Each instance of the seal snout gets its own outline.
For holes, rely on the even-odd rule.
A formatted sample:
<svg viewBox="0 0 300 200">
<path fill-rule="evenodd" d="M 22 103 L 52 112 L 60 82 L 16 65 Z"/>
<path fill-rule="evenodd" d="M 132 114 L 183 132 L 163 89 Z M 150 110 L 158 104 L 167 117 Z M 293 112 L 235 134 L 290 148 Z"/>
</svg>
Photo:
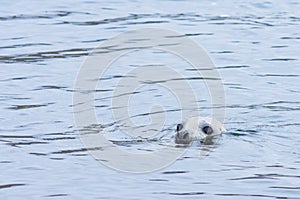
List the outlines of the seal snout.
<svg viewBox="0 0 300 200">
<path fill-rule="evenodd" d="M 208 137 L 219 135 L 223 132 L 226 131 L 222 124 L 218 121 L 211 118 L 203 117 L 191 117 L 184 121 L 183 123 L 177 124 L 175 138 L 175 143 L 180 144 L 188 144 L 194 140 L 199 140 L 201 141 Z"/>
<path fill-rule="evenodd" d="M 187 130 L 183 130 L 184 127 L 183 124 L 177 124 L 175 138 L 175 143 L 180 144 L 188 144 L 190 141 L 189 132 Z"/>
<path fill-rule="evenodd" d="M 189 132 L 185 130 L 186 131 L 178 131 L 175 135 L 175 143 L 180 144 L 188 144 L 190 141 Z"/>
</svg>

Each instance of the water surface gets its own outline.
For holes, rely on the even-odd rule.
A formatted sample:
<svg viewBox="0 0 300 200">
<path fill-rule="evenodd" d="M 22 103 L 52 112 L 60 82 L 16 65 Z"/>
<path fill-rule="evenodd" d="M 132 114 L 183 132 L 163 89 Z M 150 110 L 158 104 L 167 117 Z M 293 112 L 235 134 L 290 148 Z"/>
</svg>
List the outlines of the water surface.
<svg viewBox="0 0 300 200">
<path fill-rule="evenodd" d="M 53 198 L 62 199 L 200 199 L 300 199 L 300 151 L 299 122 L 300 96 L 299 79 L 300 75 L 299 62 L 299 2 L 291 0 L 285 1 L 180 1 L 81 1 L 45 2 L 31 0 L 19 2 L 4 2 L 1 7 L 0 21 L 2 33 L 0 37 L 0 63 L 1 67 L 0 80 L 1 89 L 0 98 L 1 125 L 0 130 L 0 194 L 3 199 L 18 199 L 22 198 L 45 199 Z M 215 146 L 192 145 L 185 155 L 168 167 L 155 172 L 136 175 L 119 172 L 106 167 L 92 158 L 80 141 L 74 122 L 72 96 L 74 92 L 74 82 L 81 65 L 91 50 L 103 42 L 125 31 L 148 27 L 172 29 L 186 35 L 205 48 L 213 60 L 222 77 L 226 96 L 226 118 L 224 123 L 229 132 L 222 135 Z M 205 85 L 202 79 L 195 79 L 195 71 L 175 56 L 162 52 L 141 51 L 128 55 L 114 64 L 103 88 L 95 93 L 95 103 L 97 110 L 97 116 L 104 126 L 108 136 L 117 141 L 126 140 L 116 144 L 127 150 L 143 152 L 157 148 L 164 140 L 125 142 L 129 139 L 119 134 L 109 114 L 112 109 L 109 105 L 113 84 L 120 80 L 123 70 L 137 67 L 170 66 L 182 71 L 195 91 L 202 91 Z M 171 137 L 174 127 L 179 120 L 180 106 L 168 91 L 158 87 L 152 79 L 147 86 L 139 89 L 135 95 L 135 108 L 130 111 L 136 123 L 141 125 L 149 123 L 149 107 L 154 102 L 169 106 L 166 113 L 169 117 L 164 130 L 158 137 L 165 136 Z M 199 111 L 205 115 L 210 113 L 209 94 L 198 92 Z M 211 151 L 208 155 L 201 152 Z"/>
</svg>

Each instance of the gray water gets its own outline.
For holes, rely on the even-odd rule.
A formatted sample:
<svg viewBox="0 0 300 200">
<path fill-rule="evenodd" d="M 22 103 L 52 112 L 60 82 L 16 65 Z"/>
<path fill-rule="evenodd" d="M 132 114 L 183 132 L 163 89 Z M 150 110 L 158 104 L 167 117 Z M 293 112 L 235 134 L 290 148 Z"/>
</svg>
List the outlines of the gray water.
<svg viewBox="0 0 300 200">
<path fill-rule="evenodd" d="M 299 77 L 300 4 L 297 0 L 278 1 L 191 1 L 79 1 L 7 1 L 1 2 L 0 13 L 1 32 L 0 37 L 0 103 L 0 199 L 183 199 L 300 199 L 300 148 L 299 125 L 300 96 Z M 191 145 L 185 154 L 175 162 L 164 168 L 151 173 L 132 174 L 110 169 L 94 159 L 88 152 L 80 140 L 73 116 L 73 102 L 74 84 L 81 65 L 92 49 L 111 38 L 126 31 L 148 27 L 171 29 L 186 35 L 205 48 L 217 67 L 223 81 L 226 97 L 226 114 L 224 124 L 228 131 L 221 136 L 207 155 L 200 153 L 210 145 Z M 176 123 L 180 122 L 178 105 L 167 91 L 156 88 L 155 80 L 147 80 L 154 82 L 147 87 L 140 89 L 136 96 L 135 109 L 130 111 L 136 123 L 147 124 L 150 114 L 147 106 L 154 102 L 164 103 L 169 106 L 166 112 L 169 117 L 162 135 L 173 135 Z M 161 140 L 130 142 L 130 138 L 109 135 L 119 132 L 108 114 L 113 108 L 109 107 L 111 85 L 121 77 L 122 70 L 112 70 L 104 81 L 109 82 L 95 96 L 95 104 L 97 109 L 97 117 L 102 120 L 109 137 L 115 137 L 116 144 L 128 150 L 139 151 L 145 147 L 155 149 Z M 202 91 L 203 80 L 194 79 L 191 68 L 176 60 L 176 56 L 167 55 L 163 52 L 145 52 L 136 55 L 128 56 L 114 65 L 124 69 L 139 65 L 148 67 L 158 63 L 179 68 L 186 72 L 187 79 L 196 91 Z M 209 115 L 210 109 L 207 94 L 199 94 L 199 110 L 205 115 Z"/>
</svg>

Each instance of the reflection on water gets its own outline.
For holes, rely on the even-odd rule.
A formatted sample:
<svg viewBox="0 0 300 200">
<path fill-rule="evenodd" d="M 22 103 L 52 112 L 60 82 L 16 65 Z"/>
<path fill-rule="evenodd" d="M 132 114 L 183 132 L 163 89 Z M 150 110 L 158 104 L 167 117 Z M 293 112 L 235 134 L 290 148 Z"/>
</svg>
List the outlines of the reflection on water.
<svg viewBox="0 0 300 200">
<path fill-rule="evenodd" d="M 190 198 L 218 199 L 231 198 L 256 199 L 300 199 L 300 163 L 299 114 L 300 102 L 299 75 L 299 3 L 293 0 L 272 2 L 268 1 L 239 2 L 223 1 L 158 1 L 136 2 L 108 1 L 104 2 L 88 1 L 41 2 L 33 1 L 3 3 L 1 7 L 0 21 L 3 32 L 0 37 L 0 63 L 1 67 L 0 80 L 1 89 L 0 98 L 0 170 L 0 194 L 2 199 L 37 198 L 102 199 L 173 199 Z M 149 27 L 173 29 L 192 39 L 205 47 L 215 63 L 222 77 L 226 94 L 226 118 L 225 125 L 228 131 L 211 144 L 208 140 L 205 144 L 195 142 L 188 147 L 184 155 L 171 165 L 161 170 L 148 174 L 133 175 L 112 170 L 94 160 L 91 156 L 88 149 L 81 144 L 78 134 L 74 127 L 72 94 L 76 92 L 73 85 L 81 64 L 93 48 L 112 37 L 129 30 Z M 199 77 L 196 70 L 175 56 L 159 51 L 140 51 L 126 56 L 114 63 L 110 71 L 99 81 L 105 84 L 99 86 L 95 92 L 95 103 L 98 120 L 102 122 L 90 130 L 98 129 L 105 130 L 105 135 L 109 140 L 122 149 L 139 153 L 147 153 L 171 144 L 173 140 L 175 126 L 180 120 L 180 105 L 173 99 L 171 94 L 159 87 L 157 81 L 179 83 L 180 78 L 169 79 L 165 77 L 155 80 L 144 80 L 146 86 L 126 95 L 135 97 L 134 108 L 129 111 L 139 130 L 147 130 L 151 118 L 157 111 L 149 109 L 154 102 L 166 105 L 166 113 L 168 117 L 164 128 L 151 138 L 137 138 L 123 134 L 119 131 L 125 123 L 118 123 L 107 113 L 121 108 L 109 106 L 115 84 L 126 76 L 125 71 L 141 67 L 168 66 L 179 70 L 197 93 L 198 112 L 204 115 L 209 115 L 211 110 L 210 97 L 204 82 L 205 77 Z"/>
</svg>

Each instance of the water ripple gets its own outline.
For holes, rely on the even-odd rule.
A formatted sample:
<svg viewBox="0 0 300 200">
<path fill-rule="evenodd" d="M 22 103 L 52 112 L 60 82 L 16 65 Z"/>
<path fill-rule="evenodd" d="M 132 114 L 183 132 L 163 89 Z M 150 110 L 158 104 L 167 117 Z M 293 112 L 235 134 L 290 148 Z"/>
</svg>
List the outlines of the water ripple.
<svg viewBox="0 0 300 200">
<path fill-rule="evenodd" d="M 61 11 L 54 11 L 50 12 L 46 12 L 42 14 L 35 15 L 33 14 L 22 14 L 7 16 L 0 16 L 0 21 L 18 20 L 22 20 L 43 19 L 51 19 L 60 18 L 68 16 L 72 14 L 84 14 L 88 15 L 90 13 L 84 12 L 79 12 Z"/>
<path fill-rule="evenodd" d="M 182 193 L 178 192 L 171 192 L 167 194 L 173 195 L 186 196 L 193 196 L 206 194 L 203 192 L 180 192 Z"/>
<path fill-rule="evenodd" d="M 236 197 L 251 197 L 251 198 L 255 197 L 268 198 L 283 199 L 300 199 L 299 197 L 294 197 L 278 196 L 269 195 L 255 194 L 246 194 L 230 193 L 224 193 L 222 194 L 217 194 L 215 195 L 221 196 L 225 196 L 229 197 L 227 196 Z"/>
<path fill-rule="evenodd" d="M 181 174 L 190 173 L 187 171 L 165 171 L 160 173 L 164 174 Z"/>
<path fill-rule="evenodd" d="M 10 107 L 8 107 L 8 109 L 15 110 L 20 110 L 34 108 L 43 107 L 48 106 L 53 104 L 55 103 L 48 103 L 44 104 L 39 104 L 23 105 L 14 105 Z"/>
<path fill-rule="evenodd" d="M 56 194 L 46 195 L 43 197 L 62 197 L 69 196 L 69 194 L 65 194 L 61 193 L 60 194 Z"/>
<path fill-rule="evenodd" d="M 61 50 L 55 51 L 49 51 L 33 53 L 22 54 L 14 55 L 9 55 L 5 56 L 5 55 L 0 56 L 0 62 L 7 63 L 12 63 L 19 62 L 23 63 L 30 62 L 36 62 L 43 61 L 47 59 L 58 59 L 56 58 L 62 59 L 66 58 L 73 57 L 87 56 L 92 48 L 74 48 L 72 49 Z"/>
<path fill-rule="evenodd" d="M 11 183 L 13 184 L 0 185 L 0 189 L 9 188 L 19 186 L 24 186 L 27 184 L 19 183 Z"/>
</svg>

